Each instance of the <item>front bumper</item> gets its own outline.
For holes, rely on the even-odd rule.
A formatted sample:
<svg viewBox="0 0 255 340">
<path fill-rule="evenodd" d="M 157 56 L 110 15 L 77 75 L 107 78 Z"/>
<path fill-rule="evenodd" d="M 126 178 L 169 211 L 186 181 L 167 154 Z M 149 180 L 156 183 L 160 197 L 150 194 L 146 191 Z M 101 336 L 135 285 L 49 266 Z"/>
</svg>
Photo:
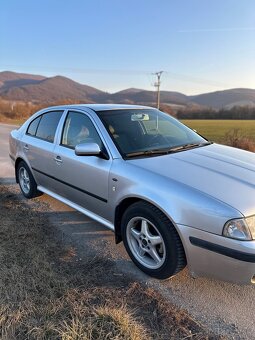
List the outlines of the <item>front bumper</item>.
<svg viewBox="0 0 255 340">
<path fill-rule="evenodd" d="M 183 225 L 178 225 L 177 227 L 185 249 L 189 269 L 193 277 L 194 276 L 204 276 L 240 284 L 255 284 L 255 241 L 240 241 L 213 234 Z"/>
</svg>

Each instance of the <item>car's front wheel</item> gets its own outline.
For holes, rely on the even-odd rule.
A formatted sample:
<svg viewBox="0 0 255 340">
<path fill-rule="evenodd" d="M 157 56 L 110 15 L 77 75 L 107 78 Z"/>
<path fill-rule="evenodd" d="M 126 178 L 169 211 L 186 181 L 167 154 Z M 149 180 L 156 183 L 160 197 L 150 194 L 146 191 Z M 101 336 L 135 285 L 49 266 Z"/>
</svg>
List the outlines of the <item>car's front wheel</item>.
<svg viewBox="0 0 255 340">
<path fill-rule="evenodd" d="M 25 162 L 23 161 L 22 161 L 18 164 L 17 169 L 17 176 L 19 185 L 21 190 L 23 194 L 26 198 L 31 198 L 39 196 L 43 193 L 37 190 L 37 185 L 31 172 L 29 168 Z"/>
<path fill-rule="evenodd" d="M 126 250 L 133 261 L 142 271 L 151 276 L 161 279 L 166 279 L 176 274 L 186 266 L 186 259 L 181 240 L 175 228 L 168 218 L 156 207 L 146 202 L 137 202 L 129 207 L 125 212 L 122 219 L 122 237 Z"/>
</svg>

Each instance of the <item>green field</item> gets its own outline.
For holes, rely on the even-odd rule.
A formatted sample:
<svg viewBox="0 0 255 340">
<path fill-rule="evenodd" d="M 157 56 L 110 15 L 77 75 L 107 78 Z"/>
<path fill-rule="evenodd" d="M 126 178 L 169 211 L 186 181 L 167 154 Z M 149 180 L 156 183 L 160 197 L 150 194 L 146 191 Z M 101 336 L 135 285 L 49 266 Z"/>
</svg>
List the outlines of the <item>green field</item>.
<svg viewBox="0 0 255 340">
<path fill-rule="evenodd" d="M 199 133 L 208 139 L 219 143 L 224 141 L 226 133 L 234 129 L 239 129 L 242 133 L 244 135 L 250 138 L 255 142 L 255 120 L 196 120 L 182 120 L 182 122 L 191 128 L 197 130 L 198 134 Z"/>
</svg>

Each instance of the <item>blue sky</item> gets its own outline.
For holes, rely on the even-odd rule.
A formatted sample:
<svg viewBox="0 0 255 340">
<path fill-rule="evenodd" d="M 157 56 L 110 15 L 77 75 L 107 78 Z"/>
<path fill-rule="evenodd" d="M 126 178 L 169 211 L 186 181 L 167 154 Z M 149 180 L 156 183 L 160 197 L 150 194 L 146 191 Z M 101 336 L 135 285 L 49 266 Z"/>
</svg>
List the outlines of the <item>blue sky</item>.
<svg viewBox="0 0 255 340">
<path fill-rule="evenodd" d="M 163 70 L 161 89 L 192 94 L 221 90 L 226 88 L 243 87 L 255 88 L 255 0 L 249 0 L 104 0 L 2 0 L 0 4 L 0 71 L 7 70 L 51 76 L 60 74 L 82 83 L 90 85 L 109 92 L 113 92 L 131 87 L 153 90 L 155 78 L 151 73 Z"/>
</svg>

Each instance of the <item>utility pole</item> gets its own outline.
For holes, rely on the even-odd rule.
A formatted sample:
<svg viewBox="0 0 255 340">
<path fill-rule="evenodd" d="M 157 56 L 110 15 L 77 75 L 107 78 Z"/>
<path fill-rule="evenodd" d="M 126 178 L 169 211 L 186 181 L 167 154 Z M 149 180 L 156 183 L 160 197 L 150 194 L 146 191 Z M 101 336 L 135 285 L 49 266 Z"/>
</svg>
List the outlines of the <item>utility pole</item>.
<svg viewBox="0 0 255 340">
<path fill-rule="evenodd" d="M 152 73 L 157 76 L 157 82 L 154 83 L 154 85 L 157 89 L 157 107 L 159 110 L 160 104 L 160 87 L 161 81 L 160 83 L 161 76 L 163 72 L 164 71 L 160 71 L 158 72 Z"/>
</svg>

